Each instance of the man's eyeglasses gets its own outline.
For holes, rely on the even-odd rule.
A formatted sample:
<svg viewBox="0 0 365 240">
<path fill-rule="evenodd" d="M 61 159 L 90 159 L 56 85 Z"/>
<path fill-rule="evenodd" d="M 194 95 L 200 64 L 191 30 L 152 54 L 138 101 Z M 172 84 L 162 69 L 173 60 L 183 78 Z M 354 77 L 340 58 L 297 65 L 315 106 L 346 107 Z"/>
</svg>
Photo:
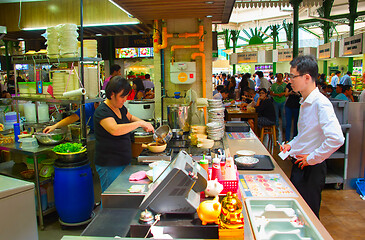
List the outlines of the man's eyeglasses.
<svg viewBox="0 0 365 240">
<path fill-rule="evenodd" d="M 299 77 L 304 75 L 306 74 L 293 75 L 295 74 L 289 74 L 289 79 L 293 80 L 294 78 Z"/>
</svg>

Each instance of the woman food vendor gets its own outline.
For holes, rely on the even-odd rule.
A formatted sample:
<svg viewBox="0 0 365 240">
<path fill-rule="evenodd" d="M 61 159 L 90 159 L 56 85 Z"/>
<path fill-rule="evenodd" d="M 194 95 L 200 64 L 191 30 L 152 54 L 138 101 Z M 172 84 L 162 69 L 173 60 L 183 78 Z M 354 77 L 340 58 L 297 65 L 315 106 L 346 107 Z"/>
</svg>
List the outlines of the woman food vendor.
<svg viewBox="0 0 365 240">
<path fill-rule="evenodd" d="M 119 76 L 116 76 L 111 79 L 106 88 L 106 95 L 107 99 L 97 108 L 94 114 L 94 128 L 96 141 L 95 154 L 95 160 L 96 168 L 100 178 L 101 186 L 103 192 L 111 184 L 130 162 L 132 157 L 130 132 L 141 126 L 147 132 L 155 131 L 154 130 L 153 126 L 149 123 L 142 120 L 130 114 L 124 105 L 131 90 L 131 87 L 128 81 Z"/>
</svg>

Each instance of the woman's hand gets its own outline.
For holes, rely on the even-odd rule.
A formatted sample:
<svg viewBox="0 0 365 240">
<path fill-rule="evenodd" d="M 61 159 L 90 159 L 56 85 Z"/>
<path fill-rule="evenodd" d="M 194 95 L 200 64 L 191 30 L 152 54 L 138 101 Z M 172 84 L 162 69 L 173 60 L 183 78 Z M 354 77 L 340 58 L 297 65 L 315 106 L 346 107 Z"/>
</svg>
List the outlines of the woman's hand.
<svg viewBox="0 0 365 240">
<path fill-rule="evenodd" d="M 56 126 L 54 125 L 50 126 L 47 126 L 43 131 L 43 133 L 49 133 L 55 130 L 56 128 Z"/>
<path fill-rule="evenodd" d="M 142 119 L 140 122 L 139 120 L 140 126 L 141 127 L 142 127 L 144 131 L 149 132 L 154 132 L 154 129 L 151 123 L 143 121 Z"/>
</svg>

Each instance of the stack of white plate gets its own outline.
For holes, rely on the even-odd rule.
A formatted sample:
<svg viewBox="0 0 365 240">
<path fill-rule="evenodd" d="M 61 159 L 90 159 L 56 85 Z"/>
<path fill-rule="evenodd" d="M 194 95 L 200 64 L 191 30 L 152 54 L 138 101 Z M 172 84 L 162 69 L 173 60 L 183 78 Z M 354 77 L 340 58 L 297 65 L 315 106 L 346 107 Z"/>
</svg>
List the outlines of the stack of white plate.
<svg viewBox="0 0 365 240">
<path fill-rule="evenodd" d="M 53 73 L 52 82 L 53 89 L 53 93 L 55 96 L 56 97 L 62 96 L 63 92 L 64 94 L 65 86 L 65 79 L 67 76 L 66 72 L 61 71 L 57 71 Z"/>
<path fill-rule="evenodd" d="M 221 100 L 215 99 L 208 99 L 208 119 L 207 128 L 208 138 L 215 140 L 221 140 L 224 135 L 224 130 L 225 126 L 224 121 L 224 114 L 225 108 L 224 108 Z"/>
<path fill-rule="evenodd" d="M 223 138 L 224 134 L 225 130 L 224 132 L 225 127 L 224 123 L 218 122 L 211 122 L 207 123 L 207 130 L 208 138 L 210 139 L 217 140 L 221 140 Z"/>
</svg>

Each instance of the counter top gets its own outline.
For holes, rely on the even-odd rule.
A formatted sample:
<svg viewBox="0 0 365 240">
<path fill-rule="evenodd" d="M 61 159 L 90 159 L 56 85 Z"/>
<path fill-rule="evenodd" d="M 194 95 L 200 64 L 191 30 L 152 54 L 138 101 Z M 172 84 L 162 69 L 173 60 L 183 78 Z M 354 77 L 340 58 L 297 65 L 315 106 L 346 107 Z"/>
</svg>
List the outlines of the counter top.
<svg viewBox="0 0 365 240">
<path fill-rule="evenodd" d="M 121 208 L 128 208 L 137 209 L 144 196 L 144 193 L 132 194 L 127 191 L 129 187 L 134 184 L 147 184 L 147 182 L 142 181 L 133 183 L 128 180 L 130 174 L 139 170 L 148 169 L 148 166 L 137 166 L 133 165 L 127 167 L 125 170 L 102 195 L 103 208 L 99 214 L 87 228 L 82 235 L 103 236 L 95 233 L 96 227 L 101 230 L 100 223 L 108 225 L 106 217 L 111 213 L 116 211 L 120 211 Z M 274 170 L 267 171 L 240 170 L 238 174 L 280 174 L 281 176 L 297 195 L 298 196 L 292 198 L 297 200 L 313 224 L 324 239 L 333 239 L 297 191 L 288 178 L 257 137 L 255 135 L 254 137 L 246 139 L 233 140 L 226 137 L 224 139 L 224 145 L 226 152 L 233 156 L 239 150 L 252 150 L 258 155 L 269 155 L 275 167 Z M 245 239 L 254 239 L 253 233 L 250 222 L 249 223 L 247 208 L 244 209 L 245 225 Z M 68 235 L 64 240 L 75 239 Z"/>
<path fill-rule="evenodd" d="M 273 171 L 261 171 L 243 170 L 239 170 L 239 174 L 280 174 L 281 176 L 293 190 L 297 195 L 297 197 L 291 197 L 297 200 L 307 215 L 324 239 L 333 239 L 331 236 L 304 200 L 286 175 L 264 146 L 256 136 L 252 137 L 254 138 L 246 139 L 232 140 L 225 137 L 225 142 L 227 147 L 226 152 L 228 151 L 232 156 L 236 154 L 237 151 L 242 150 L 249 150 L 253 151 L 258 155 L 269 155 L 275 167 Z"/>
</svg>

